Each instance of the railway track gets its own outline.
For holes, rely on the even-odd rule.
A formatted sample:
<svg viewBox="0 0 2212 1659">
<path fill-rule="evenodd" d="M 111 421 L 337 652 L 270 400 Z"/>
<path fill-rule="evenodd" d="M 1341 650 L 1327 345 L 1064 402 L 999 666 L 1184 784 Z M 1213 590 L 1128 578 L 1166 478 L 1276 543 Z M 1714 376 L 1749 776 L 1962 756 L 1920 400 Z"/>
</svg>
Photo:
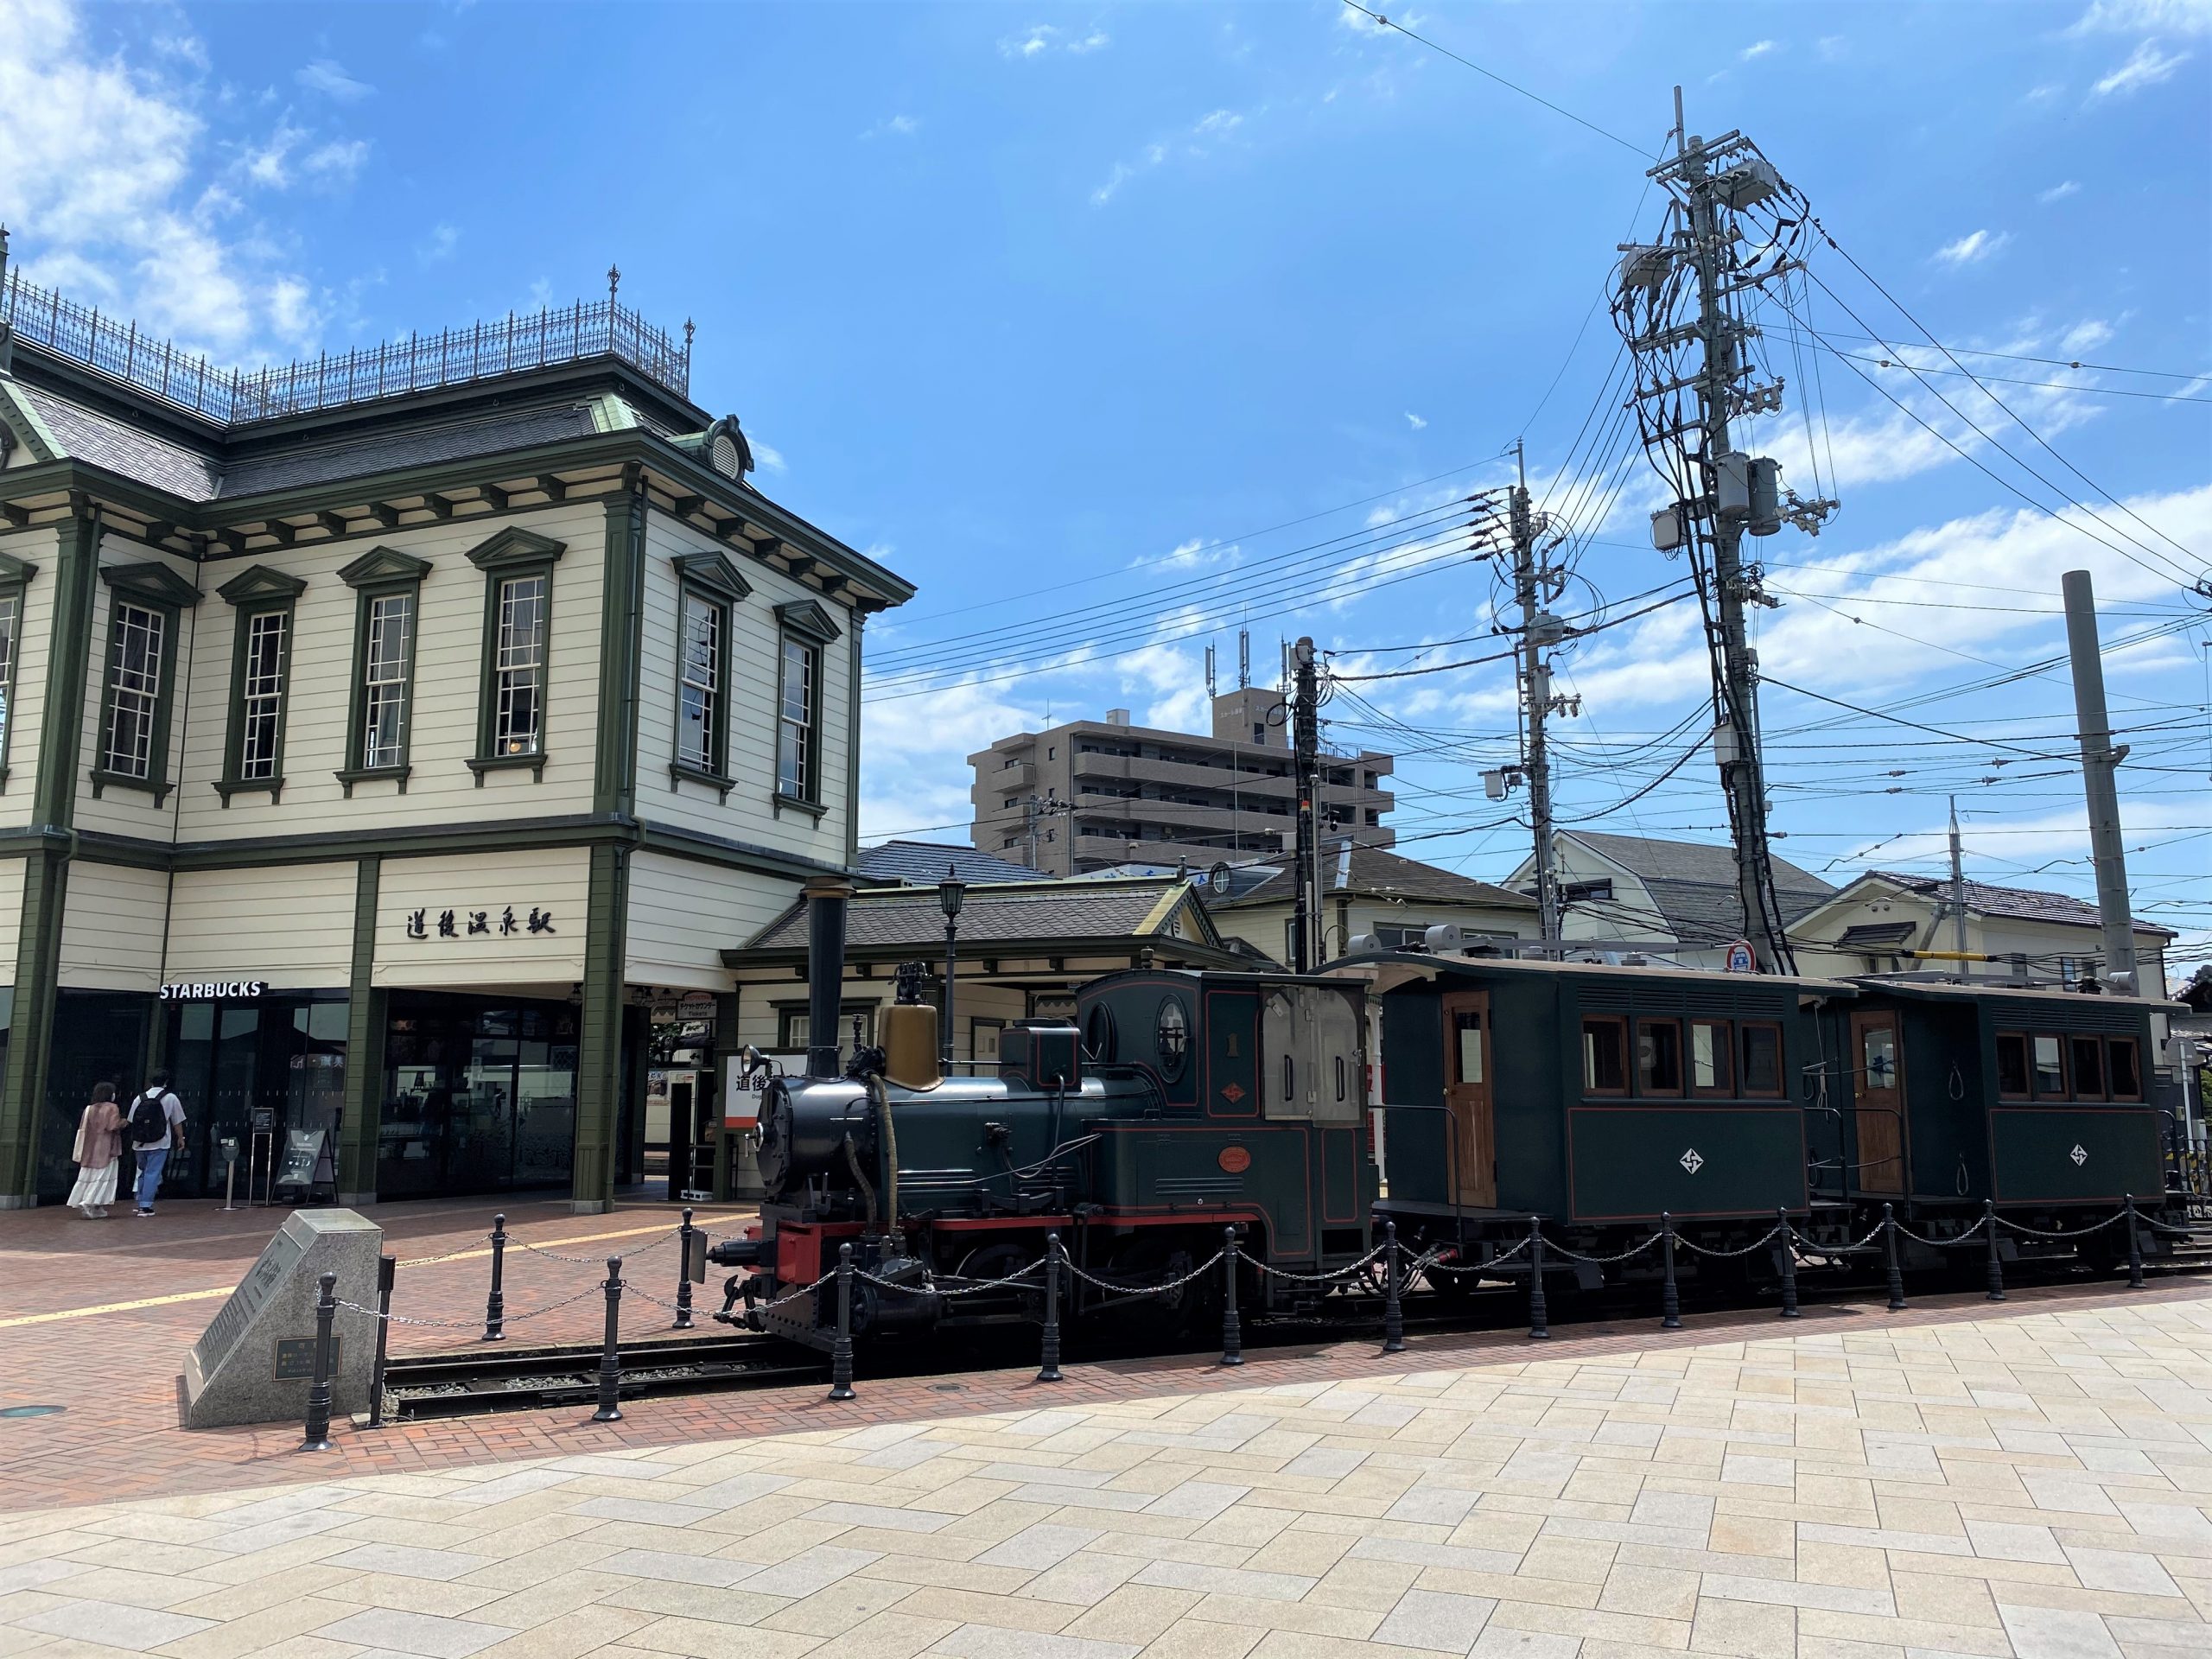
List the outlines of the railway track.
<svg viewBox="0 0 2212 1659">
<path fill-rule="evenodd" d="M 589 1406 L 596 1401 L 601 1350 L 595 1344 L 466 1350 L 392 1359 L 387 1370 L 387 1409 L 402 1421 L 505 1411 Z M 754 1389 L 827 1381 L 827 1357 L 756 1332 L 690 1338 L 657 1336 L 621 1342 L 620 1398 Z M 972 1335 L 949 1353 L 944 1344 L 874 1352 L 866 1357 L 867 1376 L 903 1377 L 1021 1365 L 1035 1360 L 1035 1332 L 1025 1326 Z M 1245 1316 L 1244 1344 L 1253 1350 L 1379 1337 L 1383 1314 L 1379 1296 L 1335 1297 L 1326 1314 Z M 1488 1283 L 1444 1310 L 1429 1294 L 1415 1293 L 1405 1298 L 1403 1323 L 1408 1333 L 1510 1329 L 1527 1322 L 1526 1283 Z M 1551 1323 L 1561 1333 L 1613 1334 L 1619 1326 L 1656 1322 L 1649 1286 L 1637 1284 L 1587 1291 L 1551 1290 Z M 1864 1297 L 1879 1285 L 1864 1275 L 1837 1276 L 1808 1269 L 1800 1280 L 1800 1301 L 1808 1307 Z M 1172 1356 L 1178 1349 L 1069 1334 L 1067 1363 Z M 2109 1277 L 2071 1262 L 2007 1264 L 2006 1284 L 2022 1287 Z M 1681 1307 L 1686 1315 L 1779 1306 L 1776 1294 L 1750 1301 L 1716 1292 L 1700 1293 L 1693 1281 L 1681 1287 Z M 2147 1268 L 2153 1281 L 2212 1275 L 2212 1243 Z M 1963 1275 L 1949 1281 L 1915 1278 L 1908 1287 L 1918 1295 L 1971 1287 Z"/>
</svg>

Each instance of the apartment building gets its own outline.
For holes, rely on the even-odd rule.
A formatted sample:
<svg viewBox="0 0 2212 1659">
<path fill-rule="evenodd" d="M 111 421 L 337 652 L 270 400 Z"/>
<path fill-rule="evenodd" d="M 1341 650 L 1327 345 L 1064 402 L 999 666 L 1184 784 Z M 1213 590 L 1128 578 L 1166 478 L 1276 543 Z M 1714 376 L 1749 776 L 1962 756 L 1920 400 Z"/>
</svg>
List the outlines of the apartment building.
<svg viewBox="0 0 2212 1659">
<path fill-rule="evenodd" d="M 805 877 L 849 869 L 855 850 L 858 681 L 866 618 L 911 596 L 906 582 L 757 492 L 743 431 L 691 400 L 690 346 L 606 299 L 246 375 L 219 369 L 11 276 L 0 296 L 0 1206 L 64 1194 L 75 1116 L 98 1078 L 130 1089 L 156 1064 L 174 1071 L 193 1128 L 165 1190 L 219 1194 L 224 1147 L 317 1150 L 341 1200 L 548 1187 L 594 1211 L 642 1172 L 645 1083 L 658 1008 L 703 1003 L 734 1038 L 736 989 L 721 955 L 785 912 Z"/>
<path fill-rule="evenodd" d="M 1295 846 L 1297 796 L 1281 697 L 1271 690 L 1248 688 L 1213 697 L 1210 735 L 1135 727 L 1127 709 L 1109 709 L 1103 721 L 1077 721 L 1004 738 L 968 758 L 974 771 L 972 842 L 977 849 L 1052 875 L 1082 874 L 1134 862 L 1207 868 L 1217 861 L 1275 855 Z M 1322 835 L 1362 846 L 1388 848 L 1395 834 L 1384 820 L 1395 800 L 1385 786 L 1395 762 L 1389 754 L 1336 748 L 1325 741 L 1317 809 Z"/>
</svg>

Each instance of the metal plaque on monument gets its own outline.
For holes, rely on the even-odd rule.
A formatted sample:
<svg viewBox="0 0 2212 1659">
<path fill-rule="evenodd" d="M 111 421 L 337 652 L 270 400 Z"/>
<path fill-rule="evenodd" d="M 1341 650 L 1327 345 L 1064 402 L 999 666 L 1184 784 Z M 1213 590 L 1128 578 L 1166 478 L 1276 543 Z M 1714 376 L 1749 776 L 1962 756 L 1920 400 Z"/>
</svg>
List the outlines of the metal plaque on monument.
<svg viewBox="0 0 2212 1659">
<path fill-rule="evenodd" d="M 348 1209 L 294 1211 L 190 1351 L 184 1367 L 185 1426 L 194 1428 L 299 1419 L 310 1383 L 320 1275 L 335 1273 L 337 1298 L 363 1307 L 374 1307 L 382 1228 Z M 341 1308 L 336 1324 L 332 1375 L 334 1414 L 365 1409 L 376 1342 L 372 1319 Z"/>
</svg>

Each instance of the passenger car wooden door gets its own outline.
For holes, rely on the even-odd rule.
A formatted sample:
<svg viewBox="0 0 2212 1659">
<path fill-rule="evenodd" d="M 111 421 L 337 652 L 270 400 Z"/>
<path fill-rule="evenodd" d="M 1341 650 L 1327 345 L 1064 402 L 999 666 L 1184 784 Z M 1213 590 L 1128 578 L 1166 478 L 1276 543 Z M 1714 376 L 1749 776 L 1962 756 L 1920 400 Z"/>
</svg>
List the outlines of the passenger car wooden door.
<svg viewBox="0 0 2212 1659">
<path fill-rule="evenodd" d="M 1445 1100 L 1453 1128 L 1449 1177 L 1458 1183 L 1457 1203 L 1492 1208 L 1497 1205 L 1496 1149 L 1489 994 L 1460 990 L 1445 994 L 1441 999 L 1444 1054 Z"/>
<path fill-rule="evenodd" d="M 1907 1190 L 1900 1039 L 1895 1013 L 1855 1013 L 1851 1016 L 1859 1188 L 1867 1192 L 1902 1194 Z"/>
</svg>

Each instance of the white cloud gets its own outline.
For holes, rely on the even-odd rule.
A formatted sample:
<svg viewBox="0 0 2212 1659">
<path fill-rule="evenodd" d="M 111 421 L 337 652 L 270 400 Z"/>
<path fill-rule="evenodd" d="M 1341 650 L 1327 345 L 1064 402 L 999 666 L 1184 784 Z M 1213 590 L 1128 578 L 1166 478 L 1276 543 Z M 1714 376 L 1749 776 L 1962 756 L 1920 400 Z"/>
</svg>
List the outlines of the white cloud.
<svg viewBox="0 0 2212 1659">
<path fill-rule="evenodd" d="M 1126 184 L 1140 172 L 1158 168 L 1176 154 L 1179 143 L 1183 155 L 1193 160 L 1202 160 L 1224 142 L 1241 143 L 1236 135 L 1248 121 L 1244 112 L 1218 108 L 1201 117 L 1185 132 L 1147 143 L 1135 161 L 1116 161 L 1105 180 L 1090 193 L 1090 200 L 1094 207 L 1103 207 L 1114 200 Z"/>
<path fill-rule="evenodd" d="M 2134 33 L 2139 31 L 2160 31 L 2180 34 L 2212 33 L 2212 0 L 2094 0 L 2086 11 L 2064 33 L 2075 37 L 2099 33 Z"/>
<path fill-rule="evenodd" d="M 137 321 L 142 332 L 233 363 L 277 352 L 287 356 L 311 348 L 315 308 L 298 300 L 306 283 L 282 267 L 277 239 L 248 220 L 233 240 L 224 228 L 243 211 L 236 194 L 213 183 L 200 86 L 174 83 L 155 64 L 198 66 L 204 53 L 171 35 L 143 62 L 89 41 L 72 0 L 0 0 L 0 219 L 14 232 L 16 257 L 27 279 L 55 286 Z M 285 175 L 284 156 L 305 135 L 233 151 L 232 174 L 257 159 L 270 182 Z"/>
<path fill-rule="evenodd" d="M 1848 43 L 1847 37 L 1840 35 L 1821 36 L 1816 43 L 1817 51 L 1824 61 L 1840 61 L 1846 54 Z"/>
<path fill-rule="evenodd" d="M 1429 423 L 1425 418 L 1411 411 L 1404 411 L 1404 417 L 1413 430 L 1419 431 L 1426 429 Z"/>
<path fill-rule="evenodd" d="M 765 472 L 782 474 L 787 470 L 785 459 L 780 451 L 748 435 L 748 445 L 758 467 Z"/>
<path fill-rule="evenodd" d="M 1993 233 L 1983 229 L 1978 229 L 1936 251 L 1932 257 L 1938 262 L 1957 268 L 1981 262 L 2001 252 L 2012 238 L 2010 232 Z"/>
<path fill-rule="evenodd" d="M 1101 28 L 1078 33 L 1063 30 L 1052 25 L 1038 24 L 998 40 L 997 48 L 1001 56 L 1015 60 L 1033 60 L 1057 51 L 1077 56 L 1103 49 L 1110 44 L 1110 36 Z"/>
<path fill-rule="evenodd" d="M 1173 570 L 1192 570 L 1240 563 L 1243 557 L 1240 545 L 1193 537 L 1179 544 L 1166 555 L 1158 558 L 1135 560 L 1134 564 Z"/>
<path fill-rule="evenodd" d="M 2070 353 L 2093 350 L 2110 340 L 2115 333 L 2111 326 L 2101 321 L 2093 319 L 2085 321 L 2076 325 L 2063 336 L 2060 344 Z"/>
<path fill-rule="evenodd" d="M 306 173 L 319 179 L 334 182 L 349 181 L 357 175 L 365 162 L 371 147 L 368 140 L 346 140 L 325 143 L 306 156 L 301 163 Z"/>
<path fill-rule="evenodd" d="M 1393 33 L 1392 22 L 1405 30 L 1418 32 L 1428 20 L 1409 10 L 1396 15 L 1391 22 L 1378 21 L 1377 17 L 1345 5 L 1340 5 L 1337 14 L 1338 24 L 1353 33 L 1370 36 Z"/>
<path fill-rule="evenodd" d="M 289 157 L 292 151 L 308 135 L 305 130 L 282 120 L 264 144 L 249 147 L 241 156 L 238 169 L 240 175 L 248 183 L 266 188 L 283 189 L 290 183 Z"/>
<path fill-rule="evenodd" d="M 918 118 L 899 114 L 880 120 L 857 136 L 865 140 L 884 136 L 897 137 L 911 136 L 918 130 L 922 124 Z"/>
<path fill-rule="evenodd" d="M 1763 39 L 1739 51 L 1738 55 L 1741 61 L 1751 61 L 1776 53 L 1783 49 L 1779 43 L 1770 39 Z"/>
<path fill-rule="evenodd" d="M 2125 62 L 2094 83 L 2091 90 L 2091 99 L 2127 95 L 2169 79 L 2191 55 L 2189 52 L 2163 53 L 2155 39 L 2141 41 Z"/>
<path fill-rule="evenodd" d="M 2038 194 L 2037 200 L 2039 203 L 2048 205 L 2068 198 L 2080 193 L 2082 187 L 2076 181 L 2067 180 Z"/>
<path fill-rule="evenodd" d="M 418 263 L 425 266 L 439 263 L 452 257 L 456 249 L 461 232 L 455 226 L 442 222 L 433 226 L 423 241 L 415 250 Z"/>
<path fill-rule="evenodd" d="M 350 75 L 340 64 L 330 59 L 317 59 L 297 71 L 294 78 L 300 86 L 340 102 L 355 102 L 372 95 L 376 89 L 372 86 Z"/>
</svg>

